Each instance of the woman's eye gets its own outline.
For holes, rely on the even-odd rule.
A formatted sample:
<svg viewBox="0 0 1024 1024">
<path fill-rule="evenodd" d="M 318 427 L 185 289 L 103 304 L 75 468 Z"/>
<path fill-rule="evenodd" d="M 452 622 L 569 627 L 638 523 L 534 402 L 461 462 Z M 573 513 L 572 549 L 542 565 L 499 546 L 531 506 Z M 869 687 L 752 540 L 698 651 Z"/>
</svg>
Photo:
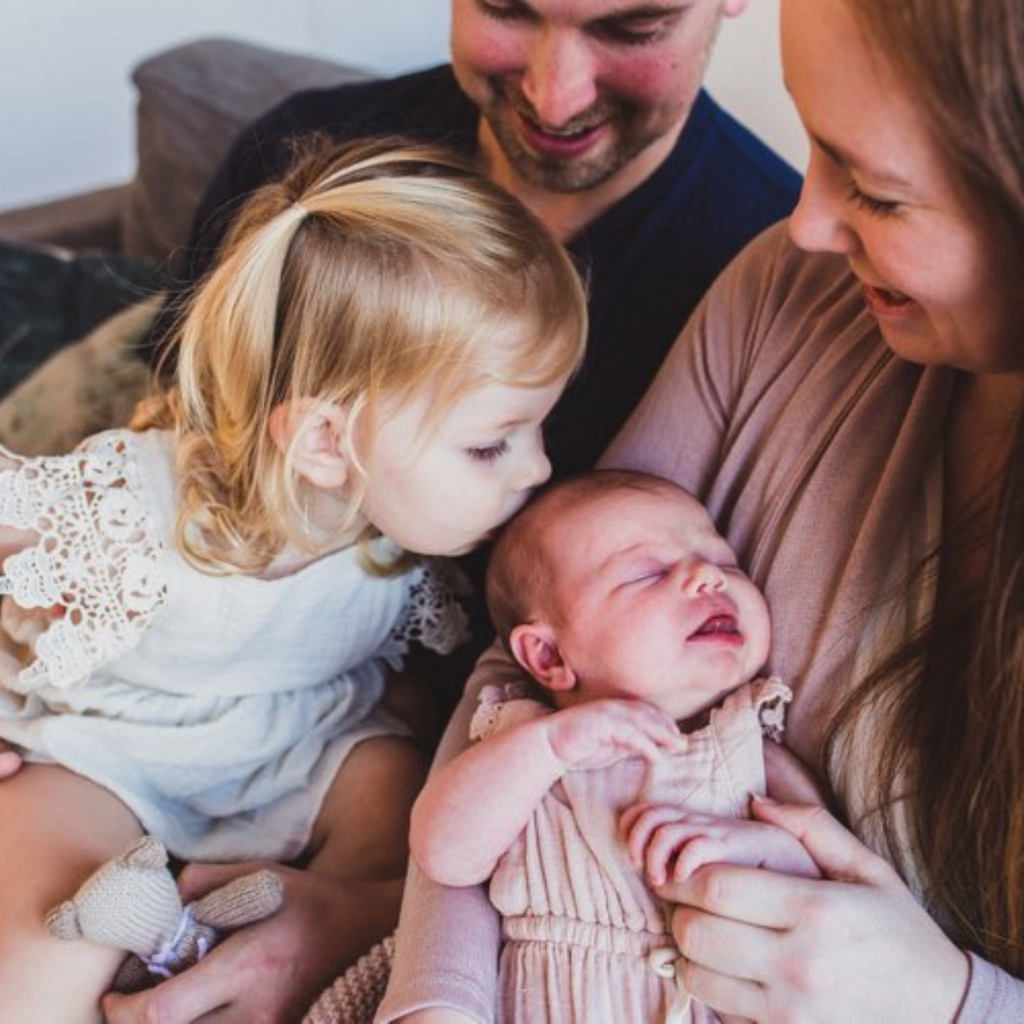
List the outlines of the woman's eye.
<svg viewBox="0 0 1024 1024">
<path fill-rule="evenodd" d="M 862 191 L 852 180 L 847 187 L 847 198 L 859 208 L 876 215 L 883 216 L 890 216 L 899 211 L 900 203 L 876 198 Z"/>
<path fill-rule="evenodd" d="M 497 460 L 509 452 L 509 443 L 504 440 L 496 444 L 480 447 L 476 447 L 467 449 L 467 453 L 472 460 L 482 462 L 492 462 Z"/>
</svg>

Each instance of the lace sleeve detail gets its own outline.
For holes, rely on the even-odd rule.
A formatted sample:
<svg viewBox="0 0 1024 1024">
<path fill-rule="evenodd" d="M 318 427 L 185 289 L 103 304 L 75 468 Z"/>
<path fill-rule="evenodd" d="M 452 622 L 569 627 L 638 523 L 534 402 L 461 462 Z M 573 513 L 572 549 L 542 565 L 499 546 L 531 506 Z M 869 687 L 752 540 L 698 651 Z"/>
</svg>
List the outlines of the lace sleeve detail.
<svg viewBox="0 0 1024 1024">
<path fill-rule="evenodd" d="M 765 737 L 779 743 L 783 741 L 786 707 L 791 702 L 793 695 L 791 689 L 776 676 L 772 676 L 766 679 L 762 679 L 753 684 L 752 691 L 753 705 L 757 713 L 762 733 Z"/>
<path fill-rule="evenodd" d="M 403 652 L 414 642 L 444 655 L 468 640 L 470 635 L 468 615 L 458 599 L 471 591 L 469 582 L 453 562 L 438 558 L 425 559 L 414 571 L 415 577 L 410 589 L 405 609 L 392 634 Z"/>
<path fill-rule="evenodd" d="M 92 670 L 135 645 L 167 595 L 160 557 L 161 547 L 147 507 L 142 498 L 133 449 L 125 435 L 113 432 L 95 437 L 79 450 L 67 455 L 25 459 L 6 453 L 21 465 L 16 469 L 0 473 L 0 521 L 38 534 L 38 543 L 6 558 L 5 590 L 21 608 L 63 608 L 63 615 L 54 619 L 35 643 L 35 660 L 20 673 L 17 688 L 24 693 L 45 683 L 65 689 L 85 679 Z"/>
<path fill-rule="evenodd" d="M 478 704 L 469 725 L 469 737 L 471 741 L 483 740 L 523 722 L 551 713 L 553 708 L 529 696 L 529 690 L 524 683 L 507 683 L 502 685 L 490 684 L 483 686 L 478 696 Z"/>
</svg>

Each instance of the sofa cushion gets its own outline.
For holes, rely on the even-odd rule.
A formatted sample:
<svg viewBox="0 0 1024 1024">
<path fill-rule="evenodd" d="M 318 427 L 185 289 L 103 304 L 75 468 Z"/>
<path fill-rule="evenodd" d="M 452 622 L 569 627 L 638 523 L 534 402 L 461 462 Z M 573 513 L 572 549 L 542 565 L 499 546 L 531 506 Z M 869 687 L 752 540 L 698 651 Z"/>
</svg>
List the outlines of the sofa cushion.
<svg viewBox="0 0 1024 1024">
<path fill-rule="evenodd" d="M 138 89 L 137 134 L 138 168 L 127 194 L 120 245 L 125 253 L 162 259 L 187 240 L 196 207 L 210 179 L 241 129 L 290 94 L 302 90 L 371 78 L 364 71 L 320 59 L 287 53 L 234 40 L 201 40 L 162 52 L 138 65 L 132 77 Z"/>
</svg>

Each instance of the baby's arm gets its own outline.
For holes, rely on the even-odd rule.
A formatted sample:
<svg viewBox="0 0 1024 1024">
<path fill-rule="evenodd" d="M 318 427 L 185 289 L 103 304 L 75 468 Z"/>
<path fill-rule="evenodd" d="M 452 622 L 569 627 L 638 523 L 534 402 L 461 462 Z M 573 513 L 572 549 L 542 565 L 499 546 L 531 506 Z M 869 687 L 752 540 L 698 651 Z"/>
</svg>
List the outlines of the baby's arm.
<svg viewBox="0 0 1024 1024">
<path fill-rule="evenodd" d="M 662 750 L 678 750 L 684 742 L 670 716 L 652 706 L 638 701 L 604 700 L 578 705 L 519 724 L 475 745 L 431 775 L 412 811 L 410 849 L 417 863 L 428 876 L 441 884 L 462 886 L 475 884 L 489 878 L 499 858 L 517 837 L 548 790 L 570 769 L 603 767 L 633 755 L 655 760 Z"/>
</svg>

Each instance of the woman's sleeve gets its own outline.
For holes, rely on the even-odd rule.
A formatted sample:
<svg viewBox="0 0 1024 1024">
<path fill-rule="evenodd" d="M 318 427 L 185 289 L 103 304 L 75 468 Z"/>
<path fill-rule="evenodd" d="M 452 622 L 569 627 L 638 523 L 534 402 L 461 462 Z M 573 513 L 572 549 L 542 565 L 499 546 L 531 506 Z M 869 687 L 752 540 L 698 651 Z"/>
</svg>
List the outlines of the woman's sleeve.
<svg viewBox="0 0 1024 1024">
<path fill-rule="evenodd" d="M 994 1022 L 1024 1021 L 1024 981 L 1015 978 L 990 963 L 970 953 L 971 974 L 969 984 L 955 1024 L 990 1024 Z"/>
<path fill-rule="evenodd" d="M 757 347 L 778 307 L 781 279 L 791 272 L 786 265 L 793 252 L 784 222 L 770 228 L 748 245 L 720 275 L 690 318 L 642 400 L 599 460 L 600 466 L 628 468 L 664 476 L 704 499 L 718 471 L 722 446 L 736 417 L 738 397 L 746 386 Z"/>
<path fill-rule="evenodd" d="M 377 1021 L 392 1021 L 426 1007 L 451 1007 L 485 1024 L 495 1018 L 500 929 L 498 916 L 488 899 L 485 886 L 450 888 L 431 882 L 410 862 L 398 931 L 395 957 L 388 988 L 378 1013 Z M 518 669 L 496 642 L 479 660 L 443 738 L 432 771 L 469 746 L 469 725 L 478 705 L 478 694 L 484 685 L 504 686 L 522 678 Z"/>
</svg>

